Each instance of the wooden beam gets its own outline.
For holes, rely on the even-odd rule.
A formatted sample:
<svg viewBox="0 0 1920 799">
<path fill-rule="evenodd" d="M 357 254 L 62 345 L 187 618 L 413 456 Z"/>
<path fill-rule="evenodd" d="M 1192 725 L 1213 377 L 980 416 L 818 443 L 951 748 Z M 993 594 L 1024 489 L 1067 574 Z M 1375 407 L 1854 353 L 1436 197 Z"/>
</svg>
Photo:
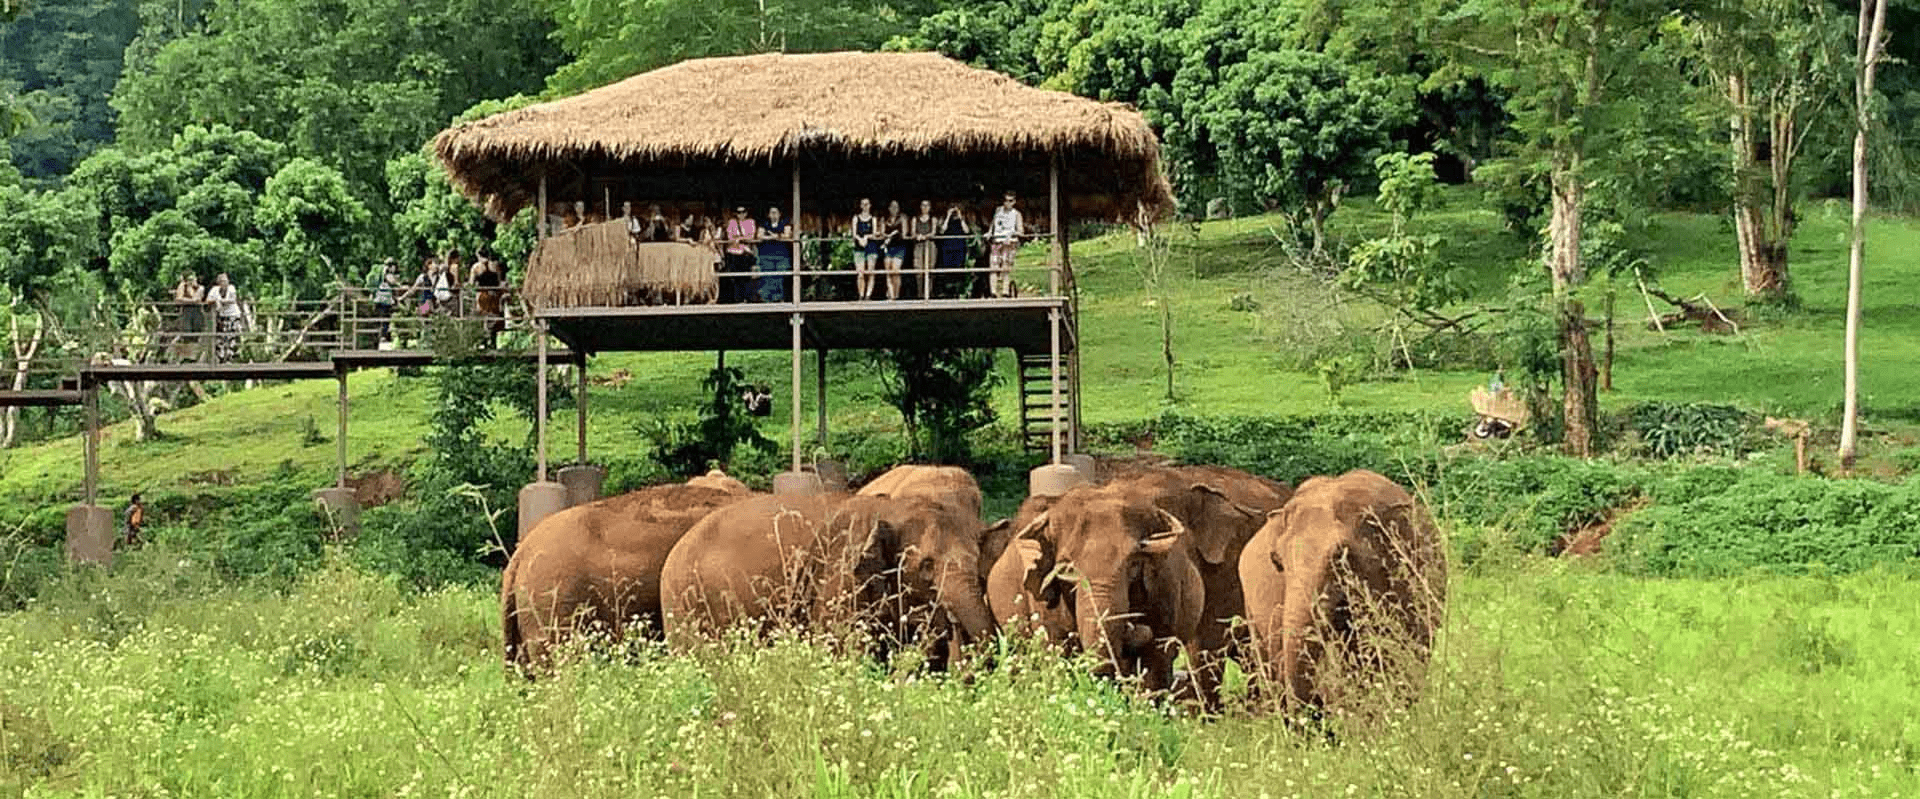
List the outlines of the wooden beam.
<svg viewBox="0 0 1920 799">
<path fill-rule="evenodd" d="M 536 420 L 537 440 L 537 469 L 536 482 L 547 483 L 548 469 L 547 448 L 548 394 L 547 390 L 548 368 L 548 350 L 546 325 L 542 323 L 535 326 L 533 332 L 537 342 L 537 416 Z"/>
<path fill-rule="evenodd" d="M 802 390 L 801 359 L 803 316 L 795 312 L 790 318 L 791 331 L 792 387 L 790 398 L 790 421 L 792 445 L 792 471 L 796 473 L 801 472 L 801 405 L 800 398 Z"/>
<path fill-rule="evenodd" d="M 790 283 L 790 302 L 797 304 L 801 301 L 801 281 L 799 273 L 803 269 L 804 259 L 804 248 L 801 242 L 801 164 L 799 154 L 796 152 L 792 169 L 791 206 L 789 225 L 789 230 L 793 232 L 792 257 L 790 261 L 793 272 Z"/>
<path fill-rule="evenodd" d="M 1049 261 L 1049 296 L 1060 296 L 1062 288 L 1062 276 L 1061 272 L 1064 261 L 1064 237 L 1060 214 L 1060 169 L 1059 158 L 1057 154 L 1050 161 L 1049 180 L 1049 225 L 1052 238 Z M 1059 455 L 1056 451 L 1056 463 Z"/>
</svg>

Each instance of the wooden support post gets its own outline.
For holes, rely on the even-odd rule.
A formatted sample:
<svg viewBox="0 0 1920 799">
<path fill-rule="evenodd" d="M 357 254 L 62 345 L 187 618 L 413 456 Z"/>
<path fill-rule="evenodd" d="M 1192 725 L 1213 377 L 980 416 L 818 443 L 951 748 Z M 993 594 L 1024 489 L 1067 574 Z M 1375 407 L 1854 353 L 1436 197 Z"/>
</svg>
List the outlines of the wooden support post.
<svg viewBox="0 0 1920 799">
<path fill-rule="evenodd" d="M 1051 462 L 1057 466 L 1062 460 L 1061 419 L 1061 336 L 1062 316 L 1059 307 L 1049 309 L 1050 329 L 1050 360 L 1049 367 L 1051 382 Z"/>
<path fill-rule="evenodd" d="M 1049 267 L 1049 296 L 1060 297 L 1062 290 L 1062 269 L 1064 262 L 1064 229 L 1061 222 L 1060 179 L 1059 158 L 1057 154 L 1050 161 L 1049 186 L 1049 223 L 1052 239 L 1050 248 Z"/>
<path fill-rule="evenodd" d="M 540 176 L 537 201 L 538 205 L 536 219 L 536 240 L 544 238 L 550 233 L 547 229 L 548 200 L 546 175 L 543 170 Z"/>
<path fill-rule="evenodd" d="M 584 352 L 578 352 L 574 361 L 578 375 L 576 404 L 577 414 L 577 453 L 576 464 L 585 465 L 588 459 L 587 438 L 588 408 L 588 385 L 586 356 Z"/>
<path fill-rule="evenodd" d="M 789 230 L 793 232 L 792 256 L 790 260 L 792 268 L 790 301 L 797 305 L 801 300 L 802 281 L 799 273 L 803 270 L 805 249 L 802 244 L 801 211 L 801 165 L 799 155 L 796 151 L 792 172 L 792 191 Z"/>
<path fill-rule="evenodd" d="M 548 371 L 548 358 L 547 329 L 545 322 L 534 325 L 534 333 L 537 343 L 537 415 L 536 419 L 537 437 L 537 471 L 536 482 L 545 483 L 548 479 L 547 439 L 548 395 L 547 389 Z"/>
<path fill-rule="evenodd" d="M 791 470 L 796 473 L 801 472 L 801 404 L 799 399 L 802 391 L 801 358 L 803 316 L 798 313 L 793 313 L 790 320 L 791 329 L 792 383 L 790 406 L 790 419 L 792 445 Z"/>
<path fill-rule="evenodd" d="M 100 445 L 98 403 L 98 388 L 97 383 L 84 386 L 84 412 L 86 425 L 84 443 L 84 504 L 88 506 L 96 506 L 99 468 L 99 449 Z"/>
<path fill-rule="evenodd" d="M 338 423 L 337 438 L 337 453 L 338 463 L 336 488 L 346 488 L 348 472 L 348 418 L 349 414 L 347 372 L 344 367 L 336 366 Z"/>
<path fill-rule="evenodd" d="M 827 350 L 823 348 L 816 348 L 817 375 L 816 373 L 817 393 L 818 445 L 823 448 L 827 445 L 828 436 L 827 401 Z"/>
</svg>

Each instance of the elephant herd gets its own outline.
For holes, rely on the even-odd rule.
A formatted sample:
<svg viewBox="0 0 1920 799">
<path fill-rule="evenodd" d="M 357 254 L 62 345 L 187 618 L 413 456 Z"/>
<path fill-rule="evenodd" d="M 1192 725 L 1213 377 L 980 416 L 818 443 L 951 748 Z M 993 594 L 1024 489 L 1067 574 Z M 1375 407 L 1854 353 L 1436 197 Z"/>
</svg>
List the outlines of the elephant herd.
<svg viewBox="0 0 1920 799">
<path fill-rule="evenodd" d="M 569 508 L 542 521 L 520 542 L 501 579 L 505 654 L 509 665 L 530 676 L 550 665 L 560 641 L 592 629 L 614 639 L 641 634 L 681 649 L 742 624 L 761 630 L 790 626 L 854 636 L 877 647 L 923 645 L 936 669 L 1001 633 L 1037 636 L 1068 652 L 1091 652 L 1097 671 L 1217 708 L 1226 662 L 1234 659 L 1280 701 L 1318 707 L 1341 697 L 1357 678 L 1417 686 L 1445 603 L 1445 565 L 1434 527 L 1418 502 L 1395 483 L 1368 470 L 1308 479 L 1297 488 L 1217 465 L 1137 467 L 1053 496 L 1030 496 L 1011 519 L 982 523 L 980 490 L 968 472 L 954 467 L 900 466 L 850 494 L 795 496 L 758 494 L 721 472 Z"/>
</svg>

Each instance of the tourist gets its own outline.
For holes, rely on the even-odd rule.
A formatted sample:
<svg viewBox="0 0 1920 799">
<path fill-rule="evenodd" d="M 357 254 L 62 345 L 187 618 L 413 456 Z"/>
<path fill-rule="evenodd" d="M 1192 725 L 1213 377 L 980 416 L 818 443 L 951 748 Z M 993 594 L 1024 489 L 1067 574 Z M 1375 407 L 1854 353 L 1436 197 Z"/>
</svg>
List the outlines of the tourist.
<svg viewBox="0 0 1920 799">
<path fill-rule="evenodd" d="M 968 238 L 972 232 L 957 203 L 949 206 L 938 241 L 939 268 L 943 270 L 954 269 L 963 269 L 967 267 Z M 969 272 L 964 275 L 964 285 L 971 286 L 978 273 Z M 970 292 L 963 292 L 963 296 L 970 295 Z"/>
<path fill-rule="evenodd" d="M 125 518 L 126 545 L 130 547 L 139 546 L 142 542 L 141 534 L 144 527 L 144 504 L 140 493 L 134 493 L 130 499 Z"/>
<path fill-rule="evenodd" d="M 379 334 L 376 344 L 390 340 L 391 322 L 396 302 L 396 294 L 400 287 L 397 265 L 393 258 L 387 257 L 381 266 L 379 275 L 371 287 L 371 293 L 375 318 L 379 318 Z"/>
<path fill-rule="evenodd" d="M 435 285 L 436 300 L 450 313 L 456 316 L 462 316 L 462 304 L 460 296 L 461 285 L 460 280 L 465 267 L 462 256 L 458 247 L 450 247 L 443 261 L 443 268 L 440 275 L 441 281 Z"/>
<path fill-rule="evenodd" d="M 912 258 L 913 267 L 920 273 L 920 298 L 925 299 L 932 299 L 932 274 L 937 258 L 937 247 L 934 240 L 937 233 L 938 222 L 933 215 L 933 203 L 928 200 L 922 200 L 919 209 L 919 215 L 912 219 L 910 225 L 910 235 L 915 243 Z"/>
<path fill-rule="evenodd" d="M 231 361 L 237 352 L 238 336 L 242 324 L 243 314 L 237 294 L 237 288 L 226 273 L 219 273 L 216 278 L 214 285 L 207 290 L 207 301 L 214 307 L 215 321 L 215 357 L 217 362 L 224 363 Z"/>
<path fill-rule="evenodd" d="M 745 205 L 734 207 L 733 216 L 725 225 L 725 251 L 724 272 L 734 275 L 731 285 L 723 287 L 722 296 L 724 302 L 736 302 L 745 301 L 750 292 L 748 280 L 743 276 L 755 269 L 755 256 L 749 243 L 759 240 L 758 228 Z"/>
<path fill-rule="evenodd" d="M 990 269 L 992 297 L 1012 296 L 1015 257 L 1024 231 L 1024 222 L 1021 214 L 1016 207 L 1016 194 L 1008 190 L 1003 196 L 1003 202 L 995 211 L 988 234 L 990 245 Z"/>
<path fill-rule="evenodd" d="M 902 213 L 900 205 L 897 201 L 890 201 L 888 207 L 888 216 L 883 222 L 885 253 L 885 266 L 887 273 L 887 299 L 892 300 L 898 299 L 901 282 L 901 273 L 907 253 L 907 217 Z"/>
<path fill-rule="evenodd" d="M 789 221 L 783 219 L 781 209 L 777 206 L 771 206 L 767 213 L 767 224 L 761 229 L 756 271 L 763 273 L 787 272 L 793 269 L 794 232 Z M 794 276 L 788 275 L 770 275 L 761 277 L 758 282 L 757 299 L 762 302 L 784 302 L 786 297 L 786 288 Z"/>
<path fill-rule="evenodd" d="M 658 204 L 649 205 L 647 218 L 643 220 L 628 216 L 628 228 L 630 234 L 636 242 L 647 243 L 669 242 L 674 240 L 674 227 L 663 214 Z"/>
<path fill-rule="evenodd" d="M 478 254 L 472 269 L 470 284 L 475 287 L 477 311 L 484 321 L 489 347 L 495 346 L 498 334 L 505 329 L 504 304 L 504 273 L 499 263 L 495 261 L 483 250 Z"/>
<path fill-rule="evenodd" d="M 403 303 L 418 293 L 421 298 L 416 310 L 417 316 L 426 317 L 434 312 L 434 293 L 432 289 L 436 282 L 438 273 L 442 267 L 438 260 L 430 256 L 423 259 L 420 271 L 401 298 Z"/>
<path fill-rule="evenodd" d="M 181 338 L 196 343 L 205 329 L 205 289 L 198 283 L 197 276 L 190 273 L 183 273 L 173 292 L 172 300 L 179 308 L 179 330 Z"/>
<path fill-rule="evenodd" d="M 859 212 L 851 219 L 850 234 L 853 242 L 854 264 L 856 275 L 857 300 L 869 300 L 873 281 L 873 275 L 879 262 L 880 250 L 880 239 L 877 220 L 871 212 L 871 200 L 863 197 L 859 202 Z"/>
</svg>

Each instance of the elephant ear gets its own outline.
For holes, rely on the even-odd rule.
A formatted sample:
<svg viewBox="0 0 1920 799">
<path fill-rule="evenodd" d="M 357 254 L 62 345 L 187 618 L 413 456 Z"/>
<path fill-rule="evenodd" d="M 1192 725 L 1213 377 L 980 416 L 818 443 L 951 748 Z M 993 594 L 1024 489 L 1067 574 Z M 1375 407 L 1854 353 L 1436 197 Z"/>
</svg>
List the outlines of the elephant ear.
<svg viewBox="0 0 1920 799">
<path fill-rule="evenodd" d="M 1015 532 L 1010 518 L 1004 518 L 982 529 L 979 545 L 980 551 L 980 563 L 985 564 L 995 563 L 1008 547 Z"/>
<path fill-rule="evenodd" d="M 1235 544 L 1242 544 L 1257 531 L 1264 516 L 1260 511 L 1234 501 L 1219 489 L 1209 484 L 1195 483 L 1190 488 L 1199 502 L 1200 514 L 1194 522 L 1196 528 L 1192 532 L 1196 548 L 1207 563 L 1217 565 L 1225 562 Z"/>
<path fill-rule="evenodd" d="M 1056 562 L 1051 544 L 1043 539 L 1032 537 L 1016 538 L 1008 548 L 1021 563 L 1023 591 L 1030 597 L 1034 607 L 1048 607 L 1057 603 L 1063 589 L 1070 588 L 1077 577 L 1067 565 Z"/>
</svg>

